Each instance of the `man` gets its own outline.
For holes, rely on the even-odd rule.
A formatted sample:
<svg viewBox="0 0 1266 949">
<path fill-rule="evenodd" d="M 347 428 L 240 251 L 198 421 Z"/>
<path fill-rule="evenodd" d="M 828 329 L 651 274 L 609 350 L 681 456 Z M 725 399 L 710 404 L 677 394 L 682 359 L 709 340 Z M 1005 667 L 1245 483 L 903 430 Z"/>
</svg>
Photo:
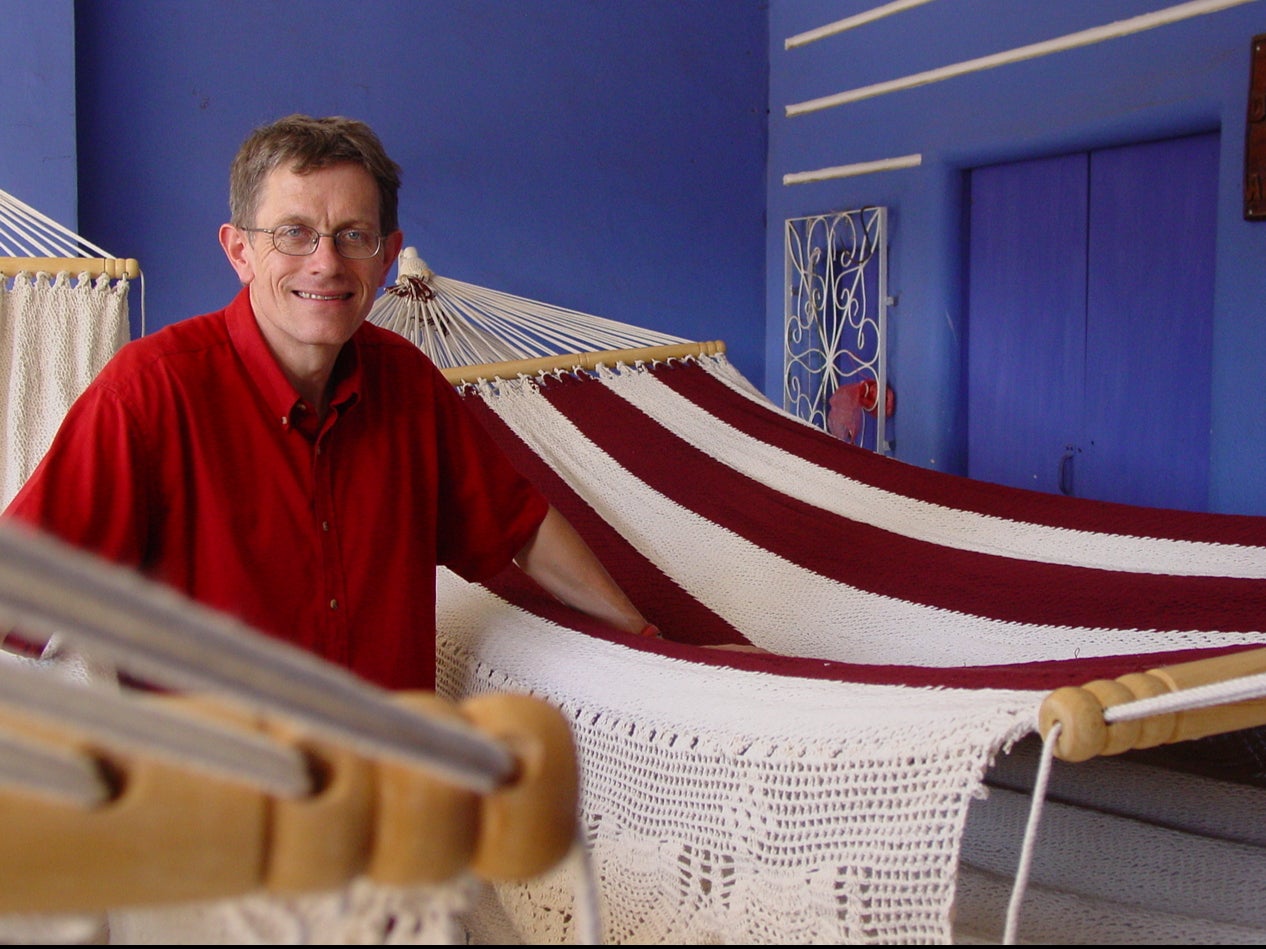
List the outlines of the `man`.
<svg viewBox="0 0 1266 949">
<path fill-rule="evenodd" d="M 45 458 L 5 513 L 135 569 L 391 689 L 434 687 L 435 566 L 443 563 L 471 581 L 486 578 L 514 562 L 561 601 L 630 634 L 657 635 L 565 519 L 507 462 L 432 363 L 406 339 L 365 320 L 404 242 L 396 213 L 400 171 L 369 127 L 354 120 L 293 115 L 258 129 L 245 142 L 231 166 L 230 222 L 220 227 L 220 244 L 244 288 L 224 310 L 181 321 L 125 346 L 73 405 Z"/>
</svg>

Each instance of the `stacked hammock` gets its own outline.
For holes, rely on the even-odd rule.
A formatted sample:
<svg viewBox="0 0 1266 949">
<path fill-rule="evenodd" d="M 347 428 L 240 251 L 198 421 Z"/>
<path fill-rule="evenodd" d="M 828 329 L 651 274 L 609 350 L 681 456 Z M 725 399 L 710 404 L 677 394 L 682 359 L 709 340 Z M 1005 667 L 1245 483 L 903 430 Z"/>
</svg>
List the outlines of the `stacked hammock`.
<svg viewBox="0 0 1266 949">
<path fill-rule="evenodd" d="M 582 816 L 603 898 L 606 940 L 617 943 L 942 943 L 966 937 L 998 938 L 1020 852 L 1030 771 L 992 788 L 1001 758 L 1028 747 L 1044 697 L 1053 689 L 1266 645 L 1266 518 L 1152 510 L 1005 488 L 918 468 L 848 445 L 772 407 L 719 354 L 653 364 L 599 365 L 596 370 L 485 378 L 462 386 L 471 409 L 584 536 L 667 642 L 630 641 L 560 608 L 512 569 L 484 586 L 440 576 L 440 690 L 457 697 L 490 689 L 531 691 L 559 705 L 572 723 L 582 764 Z M 1251 780 L 1232 783 L 1130 760 L 1098 759 L 1122 767 L 1141 800 L 1116 811 L 1133 836 L 1074 823 L 1069 847 L 1051 833 L 1055 860 L 1038 851 L 1019 935 L 1047 941 L 1260 941 L 1266 930 L 1258 889 L 1266 852 L 1247 828 L 1209 828 L 1216 815 L 1151 815 L 1146 775 L 1181 801 L 1228 801 L 1243 814 L 1261 811 L 1266 796 Z M 577 880 L 557 876 L 499 890 L 475 926 L 479 941 L 568 942 Z M 1052 802 L 1052 828 L 1060 828 L 1081 789 Z M 1193 892 L 1173 876 L 1185 861 L 1202 860 Z M 748 644 L 769 653 L 713 648 Z M 1104 821 L 1114 808 L 1089 803 Z"/>
<path fill-rule="evenodd" d="M 0 256 L 0 291 L 0 446 L 0 509 L 5 507 L 41 459 L 70 404 L 129 336 L 128 295 L 130 280 L 140 273 L 136 260 L 119 260 L 7 193 L 0 190 Z"/>
</svg>

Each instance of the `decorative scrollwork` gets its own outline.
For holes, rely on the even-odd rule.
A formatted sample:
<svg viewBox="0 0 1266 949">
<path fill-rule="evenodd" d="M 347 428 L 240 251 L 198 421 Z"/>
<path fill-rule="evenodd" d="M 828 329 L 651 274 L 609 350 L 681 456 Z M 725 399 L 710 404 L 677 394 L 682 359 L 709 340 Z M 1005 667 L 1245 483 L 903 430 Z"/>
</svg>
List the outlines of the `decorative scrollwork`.
<svg viewBox="0 0 1266 949">
<path fill-rule="evenodd" d="M 825 430 L 830 398 L 843 381 L 870 377 L 885 383 L 886 249 L 886 208 L 863 208 L 857 210 L 790 219 L 786 223 L 786 302 L 784 348 L 784 409 Z M 883 420 L 881 412 L 875 446 L 884 450 Z"/>
</svg>

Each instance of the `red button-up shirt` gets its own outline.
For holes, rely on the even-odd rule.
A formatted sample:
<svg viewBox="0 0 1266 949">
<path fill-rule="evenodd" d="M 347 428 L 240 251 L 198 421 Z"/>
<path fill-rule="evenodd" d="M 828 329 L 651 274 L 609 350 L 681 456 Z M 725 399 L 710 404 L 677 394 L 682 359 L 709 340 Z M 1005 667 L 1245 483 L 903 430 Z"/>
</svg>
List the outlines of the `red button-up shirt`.
<svg viewBox="0 0 1266 949">
<path fill-rule="evenodd" d="M 207 604 L 390 688 L 433 688 L 435 659 L 435 566 L 443 563 L 468 579 L 487 578 L 507 565 L 543 520 L 548 502 L 505 459 L 441 374 L 414 345 L 399 335 L 366 322 L 345 347 L 334 370 L 332 408 L 320 424 L 283 375 L 263 340 L 244 289 L 226 309 L 169 326 L 124 347 L 72 407 L 42 463 L 5 511 L 79 546 L 126 564 Z"/>
</svg>

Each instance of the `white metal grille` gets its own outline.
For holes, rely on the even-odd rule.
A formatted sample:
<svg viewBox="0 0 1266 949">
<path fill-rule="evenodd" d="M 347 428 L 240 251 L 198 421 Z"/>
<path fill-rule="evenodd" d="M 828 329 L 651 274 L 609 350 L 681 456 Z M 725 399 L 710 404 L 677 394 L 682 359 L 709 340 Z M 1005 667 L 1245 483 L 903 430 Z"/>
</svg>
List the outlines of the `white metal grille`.
<svg viewBox="0 0 1266 949">
<path fill-rule="evenodd" d="M 887 284 L 887 208 L 873 207 L 786 220 L 786 266 L 783 409 L 826 430 L 831 396 L 841 384 L 874 378 L 879 393 L 887 393 L 886 319 L 889 300 Z M 865 418 L 873 420 L 873 432 L 863 432 L 860 443 L 886 454 L 890 451 L 883 397 L 879 399 L 880 410 Z"/>
</svg>

